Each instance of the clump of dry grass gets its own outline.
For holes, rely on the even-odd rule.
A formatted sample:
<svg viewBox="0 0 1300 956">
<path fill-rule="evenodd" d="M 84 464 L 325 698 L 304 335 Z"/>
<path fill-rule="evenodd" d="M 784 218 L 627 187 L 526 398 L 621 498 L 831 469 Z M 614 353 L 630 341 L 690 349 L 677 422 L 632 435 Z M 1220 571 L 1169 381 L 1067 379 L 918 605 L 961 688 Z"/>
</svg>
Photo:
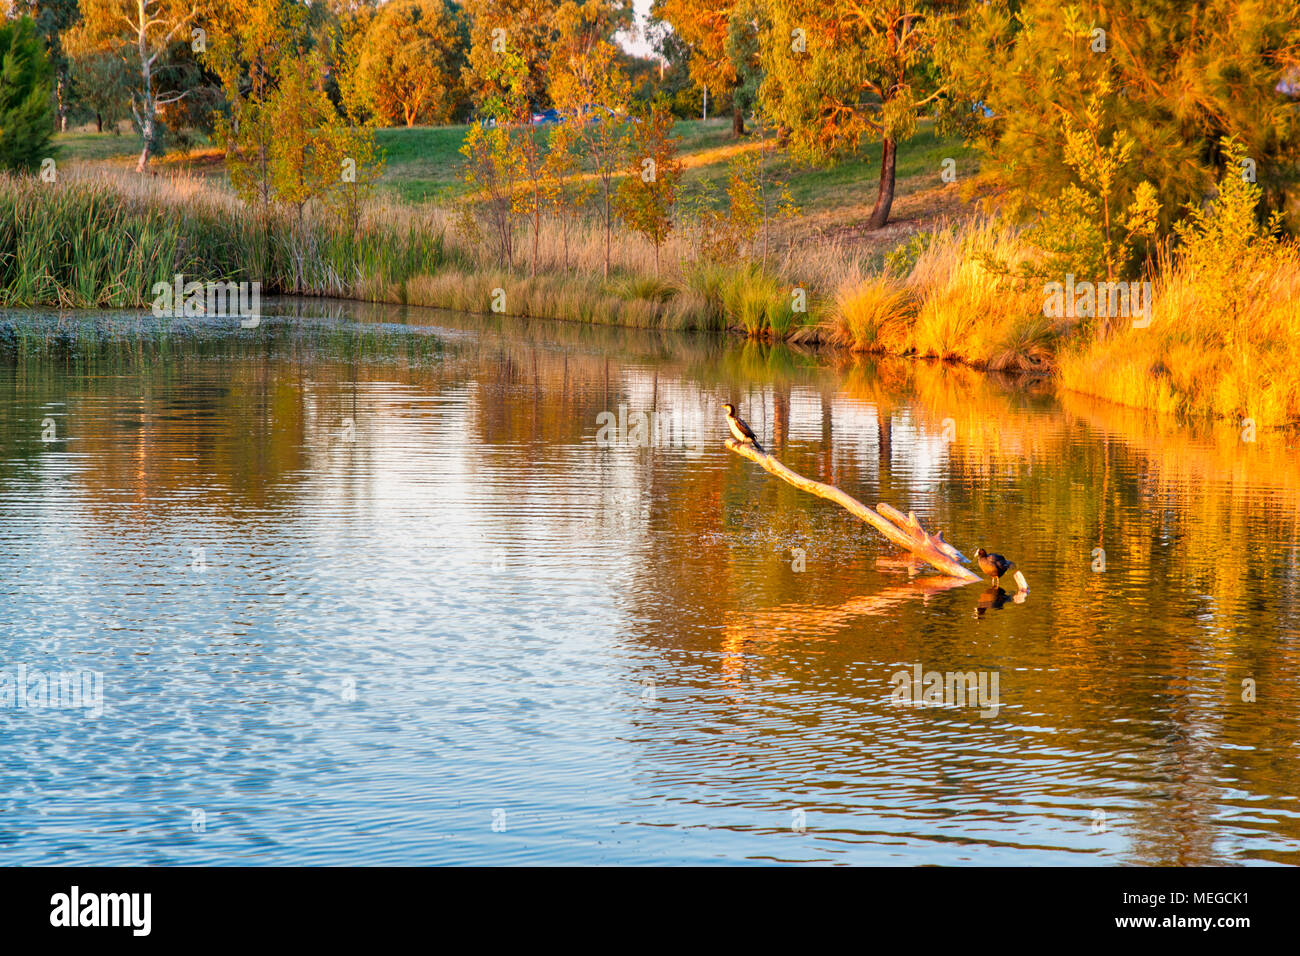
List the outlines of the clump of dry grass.
<svg viewBox="0 0 1300 956">
<path fill-rule="evenodd" d="M 929 247 L 919 255 L 906 281 L 919 303 L 911 343 L 917 354 L 954 359 L 979 367 L 1022 370 L 1041 369 L 1050 365 L 1057 340 L 1068 331 L 1068 325 L 1044 318 L 1042 289 L 990 265 L 996 262 L 1008 271 L 1033 261 L 1037 253 L 1018 230 L 987 220 L 971 221 L 964 229 L 940 233 Z"/>
<path fill-rule="evenodd" d="M 830 319 L 830 337 L 833 342 L 855 351 L 900 353 L 908 351 L 911 327 L 915 319 L 916 304 L 910 291 L 899 282 L 887 276 L 858 276 L 841 281 L 836 293 Z"/>
<path fill-rule="evenodd" d="M 981 368 L 1031 370 L 1049 368 L 1059 339 L 1068 331 L 1068 325 L 1043 317 L 1042 292 L 1004 270 L 1033 260 L 1036 253 L 1016 230 L 983 219 L 954 228 L 938 230 L 919 252 L 903 279 L 886 274 L 856 274 L 846 277 L 838 286 L 830 321 L 831 339 L 856 350 L 920 355 L 958 361 Z M 997 270 L 989 263 L 1005 264 Z"/>
</svg>

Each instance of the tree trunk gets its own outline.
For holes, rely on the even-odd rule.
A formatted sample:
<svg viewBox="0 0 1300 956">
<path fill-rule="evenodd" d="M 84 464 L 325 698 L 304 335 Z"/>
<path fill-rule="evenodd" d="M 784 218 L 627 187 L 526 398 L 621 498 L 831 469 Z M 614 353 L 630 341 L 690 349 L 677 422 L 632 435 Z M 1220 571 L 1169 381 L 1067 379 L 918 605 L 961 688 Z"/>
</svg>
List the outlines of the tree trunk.
<svg viewBox="0 0 1300 956">
<path fill-rule="evenodd" d="M 534 200 L 535 208 L 533 226 L 533 241 L 531 271 L 531 276 L 536 277 L 539 248 L 540 214 L 539 200 L 535 195 Z"/>
<path fill-rule="evenodd" d="M 788 436 L 790 417 L 790 390 L 789 385 L 774 388 L 773 395 L 774 418 L 773 425 L 773 446 L 779 448 L 784 447 Z"/>
<path fill-rule="evenodd" d="M 152 86 L 152 60 L 148 52 L 146 11 L 144 0 L 140 0 L 138 8 L 139 13 L 137 42 L 141 66 L 143 116 L 135 107 L 133 97 L 132 106 L 143 137 L 143 145 L 136 169 L 137 174 L 143 174 L 149 161 L 154 135 L 154 124 L 156 113 L 156 106 Z"/>
<path fill-rule="evenodd" d="M 878 433 L 878 456 L 882 473 L 888 470 L 892 459 L 892 416 L 878 407 L 876 411 L 876 417 Z"/>
<path fill-rule="evenodd" d="M 103 133 L 103 123 L 102 114 L 96 111 L 96 124 L 98 133 Z"/>
<path fill-rule="evenodd" d="M 152 118 L 148 118 L 142 125 L 142 133 L 144 142 L 141 153 L 136 166 L 136 172 L 140 174 L 144 173 L 146 169 L 150 158 L 154 132 Z"/>
<path fill-rule="evenodd" d="M 770 646 L 775 643 L 820 638 L 865 617 L 881 617 L 891 610 L 920 598 L 924 600 L 970 583 L 960 578 L 930 575 L 874 593 L 854 597 L 837 606 L 809 603 L 795 603 L 766 608 L 748 608 L 726 614 L 721 645 L 725 671 L 727 658 L 739 658 L 751 653 L 755 644 Z M 878 559 L 877 566 L 885 565 L 884 559 Z"/>
<path fill-rule="evenodd" d="M 833 453 L 833 409 L 832 404 L 823 392 L 820 396 L 822 441 L 822 450 L 819 455 L 821 462 L 821 474 L 828 479 L 829 483 L 834 483 L 836 479 L 835 460 Z"/>
<path fill-rule="evenodd" d="M 888 222 L 894 196 L 896 173 L 896 141 L 886 136 L 882 143 L 882 157 L 878 193 L 875 205 L 868 221 L 868 228 L 874 230 L 882 227 Z"/>
<path fill-rule="evenodd" d="M 745 136 L 744 111 L 739 105 L 733 105 L 732 130 L 733 136 L 738 138 Z"/>
<path fill-rule="evenodd" d="M 65 70 L 60 69 L 58 75 L 56 96 L 57 102 L 58 131 L 67 132 L 67 104 L 66 100 L 67 86 L 67 75 Z"/>
<path fill-rule="evenodd" d="M 605 188 L 604 215 L 605 237 L 605 249 L 603 278 L 608 279 L 610 266 L 611 252 L 612 214 L 610 194 L 610 185 L 606 181 Z"/>
</svg>

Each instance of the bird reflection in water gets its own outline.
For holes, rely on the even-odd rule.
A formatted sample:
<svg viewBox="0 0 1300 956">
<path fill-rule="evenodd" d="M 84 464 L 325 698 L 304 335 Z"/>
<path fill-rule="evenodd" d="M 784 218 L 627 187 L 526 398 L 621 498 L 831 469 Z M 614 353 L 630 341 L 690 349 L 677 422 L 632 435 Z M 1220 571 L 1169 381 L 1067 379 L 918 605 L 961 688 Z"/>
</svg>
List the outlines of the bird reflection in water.
<svg viewBox="0 0 1300 956">
<path fill-rule="evenodd" d="M 980 593 L 975 607 L 973 616 L 977 619 L 982 618 L 988 610 L 1001 610 L 1007 601 L 1018 604 L 1024 603 L 1029 593 L 1025 590 L 1018 590 L 1013 596 L 999 586 L 991 587 Z"/>
</svg>

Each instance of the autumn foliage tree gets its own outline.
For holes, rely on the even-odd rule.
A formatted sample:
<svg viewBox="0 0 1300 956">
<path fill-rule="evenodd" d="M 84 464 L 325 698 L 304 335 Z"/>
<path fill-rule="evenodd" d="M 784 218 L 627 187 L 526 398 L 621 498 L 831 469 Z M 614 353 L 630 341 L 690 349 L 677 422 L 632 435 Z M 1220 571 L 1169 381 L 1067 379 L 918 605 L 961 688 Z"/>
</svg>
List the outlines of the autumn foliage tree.
<svg viewBox="0 0 1300 956">
<path fill-rule="evenodd" d="M 629 154 L 630 160 L 628 172 L 618 188 L 618 207 L 620 216 L 627 226 L 650 242 L 654 250 L 656 275 L 659 274 L 660 250 L 674 228 L 674 211 L 683 166 L 677 155 L 678 140 L 671 134 L 674 119 L 667 103 L 662 101 L 640 112 L 633 126 Z"/>
<path fill-rule="evenodd" d="M 470 45 L 467 64 L 464 68 L 465 81 L 478 103 L 486 102 L 490 97 L 505 95 L 508 91 L 488 78 L 499 75 L 494 67 L 502 53 L 508 53 L 519 58 L 524 70 L 524 79 L 519 91 L 531 106 L 543 106 L 547 100 L 547 69 L 556 36 L 556 15 L 562 0 L 464 0 L 464 11 L 470 22 Z"/>
<path fill-rule="evenodd" d="M 237 194 L 264 215 L 271 215 L 275 206 L 291 209 L 299 220 L 312 203 L 340 214 L 354 231 L 359 223 L 361 202 L 383 167 L 370 127 L 338 112 L 326 89 L 333 52 L 312 24 L 310 11 L 291 0 L 213 0 L 205 19 L 208 38 L 203 63 L 220 78 L 226 105 L 215 134 L 226 151 L 226 166 Z"/>
<path fill-rule="evenodd" d="M 332 79 L 336 86 L 340 105 L 344 112 L 356 122 L 363 122 L 373 117 L 366 88 L 366 78 L 359 67 L 368 32 L 377 12 L 366 2 L 353 3 L 349 0 L 332 0 L 334 16 L 326 31 L 325 43 Z"/>
<path fill-rule="evenodd" d="M 738 0 L 656 0 L 653 9 L 655 18 L 668 22 L 690 51 L 689 68 L 691 78 L 716 96 L 724 92 L 732 95 L 733 132 L 737 137 L 744 134 L 744 97 L 737 94 L 745 83 L 734 57 L 733 19 L 742 14 Z"/>
<path fill-rule="evenodd" d="M 563 55 L 557 55 L 551 69 L 550 95 L 566 123 L 574 124 L 576 142 L 596 183 L 593 194 L 597 216 L 604 234 L 604 276 L 609 276 L 617 181 L 624 170 L 629 136 L 627 111 L 631 92 L 630 83 L 619 63 L 619 50 L 604 30 L 583 23 L 575 4 L 569 11 L 574 18 L 564 25 Z"/>
<path fill-rule="evenodd" d="M 480 99 L 480 121 L 472 124 L 461 148 L 466 159 L 464 178 L 475 194 L 473 198 L 486 212 L 491 222 L 502 261 L 509 267 L 514 264 L 514 238 L 521 168 L 517 147 L 519 137 L 530 132 L 526 123 L 529 108 L 527 95 L 528 65 L 522 54 L 506 51 L 481 63 L 482 75 L 476 74 Z"/>
<path fill-rule="evenodd" d="M 557 123 L 550 128 L 547 139 L 547 152 L 544 173 L 548 184 L 547 195 L 550 201 L 550 213 L 560 223 L 564 265 L 567 270 L 569 263 L 570 231 L 575 218 L 580 215 L 580 210 L 592 199 L 593 189 L 589 181 L 582 176 L 579 134 L 572 123 Z"/>
<path fill-rule="evenodd" d="M 513 195 L 512 210 L 521 215 L 529 228 L 531 236 L 530 272 L 537 275 L 540 236 L 543 220 L 553 204 L 557 182 L 553 165 L 549 162 L 548 147 L 551 142 L 542 132 L 531 125 L 531 110 L 525 94 L 527 76 L 525 62 L 521 56 L 502 55 L 502 73 L 509 77 L 511 95 L 502 101 L 502 107 L 496 115 L 497 128 L 505 133 L 510 160 L 515 167 L 514 177 L 520 185 Z"/>
<path fill-rule="evenodd" d="M 340 180 L 342 160 L 341 143 L 335 133 L 339 125 L 339 115 L 320 86 L 321 72 L 317 58 L 288 54 L 279 65 L 277 89 L 268 104 L 268 117 L 274 133 L 270 155 L 271 188 L 276 199 L 295 210 L 297 218 L 301 220 L 304 206 L 311 200 L 325 196 Z"/>
<path fill-rule="evenodd" d="M 301 34 L 304 9 L 285 0 L 232 0 L 208 13 L 210 37 L 203 60 L 220 78 L 227 109 L 216 125 L 216 140 L 224 146 L 230 178 L 240 196 L 266 212 L 274 198 L 271 165 L 275 132 L 271 102 L 276 90 L 281 64 Z"/>
<path fill-rule="evenodd" d="M 176 40 L 189 38 L 200 11 L 197 3 L 190 0 L 82 0 L 82 15 L 88 29 L 99 38 L 120 40 L 134 74 L 131 107 L 136 126 L 142 139 L 142 147 L 136 166 L 137 172 L 144 172 L 151 157 L 161 144 L 158 115 L 161 108 L 186 96 L 188 90 L 172 88 L 162 70 L 170 45 Z"/>
<path fill-rule="evenodd" d="M 383 123 L 391 124 L 441 123 L 451 120 L 463 100 L 461 77 L 468 40 L 468 28 L 457 6 L 440 0 L 391 0 L 379 9 L 357 50 L 356 73 L 364 99 Z"/>
</svg>

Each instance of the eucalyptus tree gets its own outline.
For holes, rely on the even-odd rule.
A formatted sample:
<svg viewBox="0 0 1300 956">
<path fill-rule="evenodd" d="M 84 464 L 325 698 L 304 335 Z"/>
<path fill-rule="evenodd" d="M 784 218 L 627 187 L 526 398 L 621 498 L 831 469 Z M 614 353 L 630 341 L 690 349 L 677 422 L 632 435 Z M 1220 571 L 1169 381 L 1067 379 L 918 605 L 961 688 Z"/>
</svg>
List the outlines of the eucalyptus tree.
<svg viewBox="0 0 1300 956">
<path fill-rule="evenodd" d="M 847 0 L 772 0 L 766 5 L 760 56 L 763 76 L 758 105 L 769 119 L 789 133 L 789 144 L 796 154 L 813 161 L 827 161 L 856 153 L 864 142 L 881 142 L 882 151 L 877 196 L 867 226 L 874 229 L 887 224 L 895 194 L 897 147 L 915 134 L 920 119 L 937 111 L 953 89 L 946 67 L 967 4 L 958 0 L 875 0 L 871 4 Z"/>
</svg>

